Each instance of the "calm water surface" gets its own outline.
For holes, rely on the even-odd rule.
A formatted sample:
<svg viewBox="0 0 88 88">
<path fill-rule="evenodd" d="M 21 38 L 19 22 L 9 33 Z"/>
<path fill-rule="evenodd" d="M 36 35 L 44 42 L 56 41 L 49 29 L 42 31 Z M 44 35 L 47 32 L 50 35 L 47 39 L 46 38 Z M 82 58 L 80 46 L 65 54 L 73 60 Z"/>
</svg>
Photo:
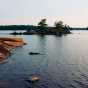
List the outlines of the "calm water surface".
<svg viewBox="0 0 88 88">
<path fill-rule="evenodd" d="M 88 88 L 88 31 L 72 31 L 73 34 L 71 34 L 61 37 L 49 35 L 47 36 L 29 35 L 16 36 L 19 37 L 23 37 L 24 39 L 27 43 L 28 44 L 22 47 L 19 47 L 12 51 L 12 52 L 11 56 L 7 59 L 5 63 L 1 64 L 0 65 L 0 88 Z M 30 77 L 33 75 L 37 75 L 41 78 L 38 82 L 32 83 L 25 81 L 31 78 Z M 39 52 L 43 54 L 44 55 L 31 55 L 27 54 L 30 52 Z M 11 35 L 3 33 L 4 34 L 0 34 L 0 36 L 11 36 Z"/>
</svg>

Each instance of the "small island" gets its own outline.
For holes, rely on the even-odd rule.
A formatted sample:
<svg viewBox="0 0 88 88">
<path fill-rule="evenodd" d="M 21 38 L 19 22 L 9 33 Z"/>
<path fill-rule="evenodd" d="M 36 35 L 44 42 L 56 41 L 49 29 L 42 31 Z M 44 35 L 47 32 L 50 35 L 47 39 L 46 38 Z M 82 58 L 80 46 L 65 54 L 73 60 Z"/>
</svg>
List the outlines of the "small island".
<svg viewBox="0 0 88 88">
<path fill-rule="evenodd" d="M 70 27 L 68 25 L 64 25 L 63 22 L 64 21 L 59 21 L 54 23 L 54 27 L 48 26 L 47 22 L 46 24 L 46 19 L 41 19 L 41 21 L 39 22 L 37 26 L 31 25 L 32 26 L 26 25 L 20 25 L 19 28 L 21 29 L 25 29 L 26 31 L 22 33 L 23 32 L 18 32 L 20 33 L 16 32 L 16 30 L 12 33 L 10 34 L 17 35 L 23 35 L 21 34 L 26 35 L 36 34 L 47 35 L 59 35 L 60 36 L 66 34 L 70 34 L 71 32 L 70 31 Z M 15 30 L 16 29 L 17 29 L 16 27 Z M 17 27 L 19 26 L 16 26 Z M 15 27 L 15 26 L 14 26 L 14 27 Z"/>
<path fill-rule="evenodd" d="M 71 32 L 70 31 L 71 27 L 69 27 L 69 25 L 64 24 L 63 21 L 56 21 L 54 24 L 54 26 L 49 26 L 46 21 L 48 20 L 46 19 L 42 19 L 38 22 L 37 26 L 33 25 L 6 25 L 0 26 L 0 30 L 9 30 L 14 31 L 10 34 L 13 35 L 30 35 L 35 34 L 48 35 L 59 35 L 60 36 L 66 34 L 70 34 Z M 18 32 L 18 30 L 24 30 L 24 32 L 20 31 L 22 32 Z"/>
</svg>

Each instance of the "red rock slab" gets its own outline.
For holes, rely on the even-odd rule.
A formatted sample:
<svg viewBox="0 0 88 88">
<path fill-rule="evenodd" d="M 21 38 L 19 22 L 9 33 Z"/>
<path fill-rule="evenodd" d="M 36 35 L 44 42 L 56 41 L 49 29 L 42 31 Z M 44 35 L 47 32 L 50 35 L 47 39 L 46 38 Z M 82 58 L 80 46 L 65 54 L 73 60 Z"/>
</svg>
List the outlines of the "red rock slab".
<svg viewBox="0 0 88 88">
<path fill-rule="evenodd" d="M 15 47 L 24 45 L 24 42 L 18 42 L 14 41 L 16 42 L 12 41 L 4 41 L 4 43 L 10 46 L 11 46 Z"/>
<path fill-rule="evenodd" d="M 0 53 L 0 61 L 1 63 L 4 59 L 5 61 L 6 56 L 2 53 Z"/>
<path fill-rule="evenodd" d="M 8 38 L 2 37 L 1 36 L 0 40 L 5 41 L 11 41 L 22 42 L 24 40 L 22 38 L 10 37 L 12 38 L 6 37 Z"/>
<path fill-rule="evenodd" d="M 21 46 L 25 44 L 26 44 L 23 40 L 22 38 L 0 38 L 0 62 L 7 58 L 9 56 L 10 52 L 13 48 L 15 48 L 19 46 Z"/>
<path fill-rule="evenodd" d="M 6 48 L 0 45 L 0 53 L 4 53 L 2 54 L 7 55 L 10 51 Z"/>
<path fill-rule="evenodd" d="M 0 41 L 0 46 L 2 46 L 8 50 L 9 51 L 13 49 L 14 47 L 7 44 L 3 42 L 2 44 Z"/>
</svg>

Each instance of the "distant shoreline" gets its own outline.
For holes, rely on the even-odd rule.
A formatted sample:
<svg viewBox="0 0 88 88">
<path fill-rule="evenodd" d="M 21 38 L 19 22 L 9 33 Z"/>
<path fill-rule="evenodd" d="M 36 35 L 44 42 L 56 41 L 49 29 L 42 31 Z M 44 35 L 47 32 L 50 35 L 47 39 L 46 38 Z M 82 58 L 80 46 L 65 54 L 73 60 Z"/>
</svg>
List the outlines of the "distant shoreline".
<svg viewBox="0 0 88 88">
<path fill-rule="evenodd" d="M 1 25 L 0 28 L 1 31 L 9 31 L 9 30 L 14 32 L 10 33 L 12 35 L 36 35 L 34 34 L 41 35 L 61 35 L 59 36 L 67 34 L 71 34 L 71 30 L 88 30 L 88 28 L 73 28 L 71 27 L 67 28 L 62 28 L 65 29 L 61 32 L 57 31 L 59 32 L 56 31 L 55 27 L 47 26 L 49 27 L 41 28 L 40 26 L 28 25 Z M 19 30 L 21 31 L 21 30 L 25 32 L 18 32 Z M 41 31 L 41 29 L 42 29 L 42 30 Z"/>
<path fill-rule="evenodd" d="M 0 26 L 0 30 L 4 30 L 2 31 L 6 30 L 10 30 L 14 32 L 10 33 L 10 34 L 15 35 L 31 35 L 35 34 L 44 35 L 57 35 L 70 34 L 71 32 L 70 33 L 70 28 L 68 27 L 62 27 L 60 24 L 60 27 L 51 27 L 49 26 L 45 27 L 41 26 L 27 25 L 8 25 L 10 26 L 6 25 L 7 26 Z M 16 32 L 19 30 L 23 30 L 26 32 Z"/>
<path fill-rule="evenodd" d="M 12 32 L 12 33 L 9 34 L 12 35 L 56 35 L 60 36 L 68 34 L 72 34 L 70 33 L 63 34 L 61 33 L 57 33 L 59 34 L 53 33 L 35 33 L 25 32 L 21 33 L 23 32 L 15 32 L 17 33 Z"/>
<path fill-rule="evenodd" d="M 14 31 L 15 30 L 23 30 L 26 31 L 24 30 L 34 29 L 38 29 L 39 26 L 31 25 L 0 25 L 0 30 L 5 31 L 6 30 L 10 30 Z M 74 27 L 70 27 L 69 30 L 88 30 L 88 28 L 86 27 L 80 28 L 82 27 L 76 27 L 78 28 Z M 56 28 L 52 26 L 48 26 L 48 27 L 45 28 L 53 29 Z"/>
</svg>

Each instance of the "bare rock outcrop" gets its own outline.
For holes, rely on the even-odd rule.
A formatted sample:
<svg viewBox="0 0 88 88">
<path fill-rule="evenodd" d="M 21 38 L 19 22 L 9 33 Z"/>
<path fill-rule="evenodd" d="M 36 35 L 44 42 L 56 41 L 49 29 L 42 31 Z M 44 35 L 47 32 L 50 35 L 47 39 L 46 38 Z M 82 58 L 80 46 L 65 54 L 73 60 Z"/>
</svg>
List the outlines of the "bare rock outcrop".
<svg viewBox="0 0 88 88">
<path fill-rule="evenodd" d="M 11 50 L 19 46 L 22 46 L 26 44 L 23 40 L 22 38 L 0 38 L 0 62 L 1 62 L 6 59 L 9 55 Z"/>
</svg>

